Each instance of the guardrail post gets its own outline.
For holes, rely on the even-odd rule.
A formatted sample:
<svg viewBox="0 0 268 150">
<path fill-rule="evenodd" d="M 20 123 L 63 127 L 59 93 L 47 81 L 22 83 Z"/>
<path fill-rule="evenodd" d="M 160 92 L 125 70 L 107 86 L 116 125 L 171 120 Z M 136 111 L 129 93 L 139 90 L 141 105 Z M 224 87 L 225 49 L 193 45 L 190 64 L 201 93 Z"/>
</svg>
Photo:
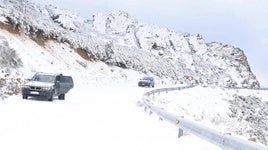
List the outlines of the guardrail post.
<svg viewBox="0 0 268 150">
<path fill-rule="evenodd" d="M 183 131 L 180 127 L 178 133 L 178 138 L 182 137 L 183 135 Z"/>
</svg>

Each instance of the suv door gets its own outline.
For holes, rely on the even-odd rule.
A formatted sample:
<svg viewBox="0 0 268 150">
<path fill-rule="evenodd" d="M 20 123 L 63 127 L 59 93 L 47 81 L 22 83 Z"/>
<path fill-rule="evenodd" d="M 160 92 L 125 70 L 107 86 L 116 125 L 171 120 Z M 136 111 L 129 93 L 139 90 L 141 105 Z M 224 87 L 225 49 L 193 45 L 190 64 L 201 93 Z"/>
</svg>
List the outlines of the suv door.
<svg viewBox="0 0 268 150">
<path fill-rule="evenodd" d="M 55 95 L 59 95 L 60 93 L 60 87 L 61 89 L 60 84 L 60 75 L 58 75 L 56 76 L 55 85 Z"/>
<path fill-rule="evenodd" d="M 61 76 L 61 81 L 60 82 L 61 88 L 60 89 L 61 93 L 67 93 L 72 87 L 73 89 L 73 81 L 71 76 Z"/>
</svg>

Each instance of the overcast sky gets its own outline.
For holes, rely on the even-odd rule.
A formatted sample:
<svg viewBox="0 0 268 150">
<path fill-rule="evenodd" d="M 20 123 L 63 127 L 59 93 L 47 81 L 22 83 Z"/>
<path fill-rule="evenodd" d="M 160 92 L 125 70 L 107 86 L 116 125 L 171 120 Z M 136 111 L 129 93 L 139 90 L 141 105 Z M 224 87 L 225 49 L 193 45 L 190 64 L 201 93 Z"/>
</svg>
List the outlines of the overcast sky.
<svg viewBox="0 0 268 150">
<path fill-rule="evenodd" d="M 98 12 L 107 13 L 118 10 L 126 11 L 139 20 L 139 22 L 154 24 L 158 25 L 162 27 L 166 27 L 173 31 L 182 32 L 187 32 L 193 34 L 201 34 L 207 43 L 215 41 L 241 48 L 245 52 L 252 70 L 262 84 L 262 86 L 268 87 L 268 16 L 268 0 L 31 0 L 35 2 L 45 4 L 50 4 L 76 12 L 86 18 L 91 19 L 92 14 Z"/>
</svg>

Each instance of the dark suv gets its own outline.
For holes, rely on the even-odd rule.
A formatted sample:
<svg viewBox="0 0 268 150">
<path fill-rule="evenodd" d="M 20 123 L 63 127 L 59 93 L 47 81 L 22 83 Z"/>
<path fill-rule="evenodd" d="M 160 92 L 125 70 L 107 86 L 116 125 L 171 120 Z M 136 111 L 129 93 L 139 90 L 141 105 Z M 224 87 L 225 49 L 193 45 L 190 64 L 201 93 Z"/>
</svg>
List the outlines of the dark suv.
<svg viewBox="0 0 268 150">
<path fill-rule="evenodd" d="M 154 78 L 152 77 L 143 77 L 143 79 L 142 77 L 138 83 L 138 86 L 142 87 L 146 87 L 144 86 L 149 87 L 154 87 L 155 85 Z"/>
<path fill-rule="evenodd" d="M 39 97 L 47 99 L 50 101 L 52 101 L 54 96 L 58 96 L 58 99 L 60 99 L 64 100 L 65 98 L 65 94 L 74 86 L 72 77 L 70 76 L 64 76 L 61 74 L 56 74 L 40 73 L 36 73 L 29 81 L 29 82 L 23 85 L 22 88 L 22 97 L 23 99 L 27 99 L 29 96 L 32 97 Z"/>
</svg>

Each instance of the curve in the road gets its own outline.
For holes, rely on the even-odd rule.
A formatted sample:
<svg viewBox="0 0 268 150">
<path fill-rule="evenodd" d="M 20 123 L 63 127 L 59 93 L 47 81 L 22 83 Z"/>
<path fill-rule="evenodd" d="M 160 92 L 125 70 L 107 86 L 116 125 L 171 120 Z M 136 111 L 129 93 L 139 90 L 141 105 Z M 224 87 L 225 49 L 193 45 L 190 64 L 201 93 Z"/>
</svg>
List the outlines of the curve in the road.
<svg viewBox="0 0 268 150">
<path fill-rule="evenodd" d="M 192 88 L 195 86 L 186 86 L 184 87 L 176 87 L 168 88 L 156 89 L 148 92 L 143 95 L 143 102 L 145 109 L 149 109 L 163 119 L 173 124 L 177 127 L 181 129 L 191 133 L 216 145 L 224 149 L 237 150 L 268 150 L 268 147 L 261 145 L 255 143 L 250 141 L 245 140 L 226 134 L 220 132 L 206 127 L 205 126 L 188 120 L 179 116 L 177 116 L 166 111 L 162 108 L 160 108 L 155 105 L 151 101 L 151 97 L 162 92 L 167 92 L 186 89 Z M 262 88 L 260 89 L 253 89 L 256 90 L 267 90 L 267 88 Z M 244 89 L 242 88 L 234 88 L 237 89 Z"/>
</svg>

